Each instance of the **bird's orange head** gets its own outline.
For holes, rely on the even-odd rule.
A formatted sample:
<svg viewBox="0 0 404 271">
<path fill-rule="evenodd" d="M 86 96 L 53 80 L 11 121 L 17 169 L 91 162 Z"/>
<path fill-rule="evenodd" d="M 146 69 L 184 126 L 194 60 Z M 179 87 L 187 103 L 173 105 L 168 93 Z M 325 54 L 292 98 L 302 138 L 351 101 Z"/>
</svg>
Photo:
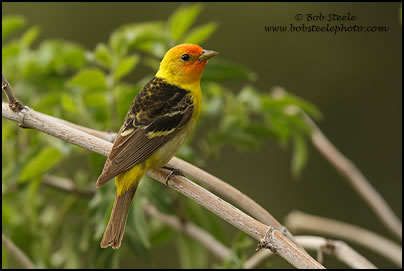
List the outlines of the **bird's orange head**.
<svg viewBox="0 0 404 271">
<path fill-rule="evenodd" d="M 215 51 L 205 50 L 199 46 L 194 44 L 180 44 L 168 50 L 160 64 L 160 68 L 156 75 L 156 76 L 164 79 L 174 84 L 180 85 L 196 83 L 199 83 L 201 77 L 205 66 L 208 60 L 208 59 L 219 54 Z"/>
</svg>

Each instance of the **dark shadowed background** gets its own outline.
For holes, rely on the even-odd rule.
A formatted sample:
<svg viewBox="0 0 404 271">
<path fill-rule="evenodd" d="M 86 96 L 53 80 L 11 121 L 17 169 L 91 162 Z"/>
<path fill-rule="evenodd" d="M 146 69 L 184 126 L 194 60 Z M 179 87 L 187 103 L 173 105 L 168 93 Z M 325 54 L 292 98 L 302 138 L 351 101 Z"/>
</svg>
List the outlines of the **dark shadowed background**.
<svg viewBox="0 0 404 271">
<path fill-rule="evenodd" d="M 279 85 L 316 105 L 325 117 L 318 125 L 339 150 L 357 165 L 372 184 L 387 201 L 398 216 L 402 217 L 402 32 L 399 3 L 204 3 L 202 13 L 195 24 L 216 21 L 220 27 L 203 47 L 219 51 L 221 58 L 244 65 L 256 73 L 257 77 L 254 85 L 263 91 L 269 91 L 272 86 Z M 309 160 L 299 179 L 293 178 L 290 170 L 291 148 L 281 148 L 276 141 L 269 141 L 260 152 L 248 151 L 240 152 L 231 147 L 225 147 L 217 159 L 209 161 L 204 169 L 228 182 L 254 199 L 280 221 L 292 210 L 300 210 L 313 214 L 333 218 L 360 226 L 394 239 L 364 202 L 345 180 L 312 146 L 309 150 Z M 165 20 L 182 3 L 2 3 L 2 15 L 16 14 L 26 16 L 29 25 L 38 25 L 41 31 L 38 40 L 49 38 L 60 38 L 78 42 L 92 50 L 98 42 L 106 42 L 111 32 L 119 26 L 126 23 L 158 20 Z M 296 14 L 321 14 L 332 13 L 357 16 L 355 24 L 367 26 L 387 26 L 388 32 L 311 33 L 305 32 L 294 33 L 266 32 L 265 26 L 309 25 L 313 22 L 295 21 Z M 152 259 L 155 267 L 178 267 L 178 259 L 174 252 L 164 248 L 153 249 Z M 361 252 L 365 252 L 376 266 L 393 266 L 373 253 L 354 246 Z M 238 90 L 245 82 L 227 82 L 228 87 Z M 353 22 L 330 22 L 330 25 L 350 24 Z M 132 259 L 130 267 L 142 267 L 144 263 L 135 266 Z M 316 21 L 316 26 L 328 23 Z"/>
</svg>

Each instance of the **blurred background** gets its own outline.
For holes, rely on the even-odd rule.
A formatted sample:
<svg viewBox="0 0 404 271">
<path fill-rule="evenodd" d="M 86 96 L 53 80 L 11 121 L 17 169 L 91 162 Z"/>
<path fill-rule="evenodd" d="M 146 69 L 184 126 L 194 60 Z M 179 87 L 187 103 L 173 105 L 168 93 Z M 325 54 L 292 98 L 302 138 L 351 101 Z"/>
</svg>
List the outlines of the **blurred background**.
<svg viewBox="0 0 404 271">
<path fill-rule="evenodd" d="M 270 91 L 273 86 L 282 86 L 289 92 L 315 105 L 324 116 L 317 124 L 338 149 L 358 166 L 374 187 L 386 200 L 398 217 L 402 218 L 402 33 L 400 14 L 400 3 L 202 3 L 202 11 L 194 24 L 199 25 L 213 21 L 217 23 L 218 28 L 208 40 L 201 44 L 204 48 L 219 51 L 221 59 L 242 65 L 255 73 L 252 84 L 263 93 Z M 241 151 L 230 145 L 224 145 L 219 154 L 205 163 L 202 168 L 223 179 L 249 196 L 261 205 L 280 221 L 292 210 L 299 210 L 312 214 L 336 219 L 366 228 L 390 239 L 396 240 L 342 176 L 318 152 L 309 142 L 308 147 L 309 158 L 299 177 L 293 177 L 291 170 L 292 146 L 282 147 L 276 140 L 267 140 L 259 151 L 251 150 Z M 30 26 L 39 25 L 40 33 L 32 48 L 43 39 L 56 38 L 79 43 L 89 50 L 93 50 L 99 42 L 107 43 L 110 33 L 123 24 L 148 21 L 165 21 L 183 3 L 2 3 L 2 15 L 23 15 Z M 308 25 L 313 22 L 295 21 L 296 14 L 320 14 L 350 14 L 357 17 L 355 24 L 367 26 L 387 26 L 388 32 L 360 33 L 356 32 L 330 33 L 293 33 L 265 32 L 265 26 Z M 181 260 L 169 244 L 151 249 L 151 264 L 130 256 L 127 250 L 120 258 L 123 267 L 139 267 L 176 268 Z M 363 248 L 352 245 L 379 267 L 395 267 L 390 262 Z M 222 84 L 236 92 L 246 84 L 244 80 L 228 80 Z M 133 75 L 134 82 L 149 72 L 146 67 L 139 67 Z M 281 258 L 272 262 L 272 267 L 289 267 Z M 347 24 L 352 22 L 330 22 L 330 25 Z M 233 235 L 237 232 L 225 225 Z M 335 267 L 342 265 L 335 260 Z M 317 26 L 327 22 L 315 22 Z M 98 249 L 98 241 L 93 245 Z"/>
</svg>

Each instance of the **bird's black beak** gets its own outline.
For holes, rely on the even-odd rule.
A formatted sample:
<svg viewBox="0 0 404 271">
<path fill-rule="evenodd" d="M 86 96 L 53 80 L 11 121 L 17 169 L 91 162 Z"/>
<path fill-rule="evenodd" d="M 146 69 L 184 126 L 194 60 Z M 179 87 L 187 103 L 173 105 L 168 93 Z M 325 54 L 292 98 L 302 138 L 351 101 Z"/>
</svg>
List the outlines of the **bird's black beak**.
<svg viewBox="0 0 404 271">
<path fill-rule="evenodd" d="M 199 61 L 202 62 L 207 60 L 219 54 L 218 52 L 209 50 L 203 50 L 202 54 L 199 57 Z"/>
</svg>

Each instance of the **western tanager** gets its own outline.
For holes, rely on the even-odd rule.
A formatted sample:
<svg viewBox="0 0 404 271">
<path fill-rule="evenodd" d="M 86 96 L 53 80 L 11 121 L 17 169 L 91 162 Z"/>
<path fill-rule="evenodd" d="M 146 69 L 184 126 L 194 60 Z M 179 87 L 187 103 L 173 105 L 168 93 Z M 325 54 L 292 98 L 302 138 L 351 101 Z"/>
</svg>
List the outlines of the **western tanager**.
<svg viewBox="0 0 404 271">
<path fill-rule="evenodd" d="M 205 50 L 195 44 L 182 44 L 169 49 L 160 64 L 159 69 L 154 78 L 144 86 L 142 90 L 135 97 L 115 140 L 111 151 L 105 163 L 103 170 L 96 183 L 97 189 L 114 177 L 117 190 L 111 215 L 100 245 L 104 248 L 110 246 L 116 249 L 120 247 L 131 202 L 140 180 L 149 169 L 162 167 L 172 158 L 188 136 L 195 125 L 201 111 L 202 93 L 201 95 L 200 81 L 206 62 L 212 57 L 218 55 L 216 51 Z"/>
</svg>

